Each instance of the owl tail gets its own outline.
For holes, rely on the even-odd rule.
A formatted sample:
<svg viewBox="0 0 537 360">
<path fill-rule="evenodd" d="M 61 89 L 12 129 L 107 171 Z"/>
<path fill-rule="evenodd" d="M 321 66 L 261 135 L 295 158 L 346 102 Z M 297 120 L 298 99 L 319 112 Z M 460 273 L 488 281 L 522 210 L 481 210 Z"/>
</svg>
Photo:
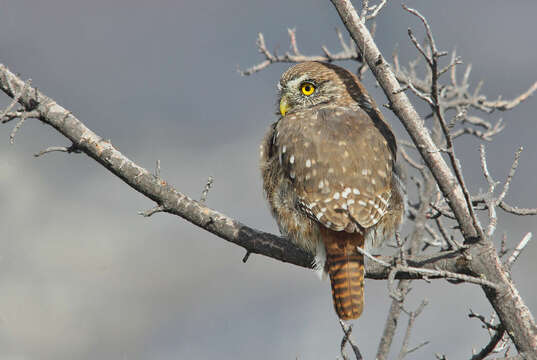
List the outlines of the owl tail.
<svg viewBox="0 0 537 360">
<path fill-rule="evenodd" d="M 325 244 L 326 254 L 326 268 L 330 277 L 333 299 L 335 310 L 339 318 L 343 320 L 357 319 L 362 314 L 364 302 L 364 260 L 363 255 L 356 250 L 356 246 L 363 246 L 363 235 L 355 233 L 351 234 L 343 232 L 336 232 L 330 231 L 331 234 L 327 234 L 322 238 Z"/>
</svg>

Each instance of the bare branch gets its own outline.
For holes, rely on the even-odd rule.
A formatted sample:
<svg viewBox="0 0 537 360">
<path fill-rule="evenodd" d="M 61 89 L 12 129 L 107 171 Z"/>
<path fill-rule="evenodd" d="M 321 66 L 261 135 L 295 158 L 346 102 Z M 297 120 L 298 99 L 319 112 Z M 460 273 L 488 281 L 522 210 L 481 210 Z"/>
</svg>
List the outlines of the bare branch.
<svg viewBox="0 0 537 360">
<path fill-rule="evenodd" d="M 347 325 L 343 320 L 339 319 L 339 322 L 342 329 L 344 333 L 344 335 L 341 342 L 340 349 L 341 354 L 343 358 L 343 359 L 347 360 L 349 359 L 347 355 L 345 353 L 344 349 L 347 343 L 351 346 L 352 349 L 355 356 L 356 360 L 361 360 L 363 359 L 360 351 L 358 347 L 353 341 L 350 337 L 350 336 L 352 332 L 352 325 Z"/>
<path fill-rule="evenodd" d="M 387 0 L 381 0 L 381 2 L 377 5 L 375 5 L 369 8 L 370 12 L 372 9 L 372 12 L 368 15 L 365 16 L 366 21 L 373 19 L 378 16 L 378 15 L 383 8 L 384 8 L 387 3 Z"/>
<path fill-rule="evenodd" d="M 156 163 L 155 170 L 154 174 L 156 178 L 160 178 L 161 167 L 161 163 L 160 160 L 156 160 Z"/>
<path fill-rule="evenodd" d="M 392 265 L 384 261 L 377 257 L 375 257 L 370 254 L 364 249 L 360 247 L 357 247 L 358 252 L 360 253 L 368 259 L 371 260 L 376 263 L 381 265 L 382 266 L 387 267 L 391 267 Z"/>
<path fill-rule="evenodd" d="M 55 152 L 80 153 L 80 151 L 74 144 L 69 147 L 59 146 L 55 146 L 49 147 L 39 152 L 34 154 L 34 157 L 39 157 L 46 154 L 51 152 Z"/>
<path fill-rule="evenodd" d="M 342 36 L 340 31 L 336 29 L 340 43 L 342 46 L 342 50 L 337 53 L 331 53 L 325 46 L 321 47 L 325 55 L 309 56 L 305 56 L 300 53 L 297 46 L 296 33 L 294 29 L 288 29 L 288 33 L 290 38 L 290 45 L 292 53 L 287 52 L 283 55 L 279 55 L 273 54 L 267 49 L 264 38 L 263 33 L 258 33 L 257 45 L 258 51 L 265 56 L 265 60 L 243 71 L 239 69 L 239 73 L 244 76 L 247 76 L 262 70 L 274 63 L 295 63 L 307 61 L 317 61 L 332 62 L 338 60 L 352 60 L 361 61 L 361 57 L 357 52 L 355 47 L 351 41 L 350 45 L 346 44 Z"/>
<path fill-rule="evenodd" d="M 20 100 L 22 96 L 26 94 L 27 91 L 31 84 L 31 79 L 28 79 L 24 84 L 24 85 L 18 94 L 12 94 L 12 100 L 8 106 L 1 112 L 0 113 L 0 120 L 2 120 L 2 123 L 5 123 L 4 118 L 13 108 Z M 24 110 L 23 112 L 20 113 L 24 113 Z M 20 116 L 15 116 L 18 117 Z"/>
<path fill-rule="evenodd" d="M 426 167 L 422 164 L 419 164 L 417 160 L 412 159 L 405 149 L 401 147 L 399 150 L 400 150 L 401 154 L 403 157 L 407 162 L 407 163 L 413 167 L 418 170 L 424 170 L 425 168 Z"/>
<path fill-rule="evenodd" d="M 464 127 L 452 133 L 451 136 L 454 139 L 463 135 L 468 134 L 476 137 L 485 141 L 492 141 L 492 138 L 499 133 L 504 130 L 505 126 L 501 118 L 494 126 L 486 131 L 481 131 L 476 129 L 472 127 Z"/>
<path fill-rule="evenodd" d="M 505 265 L 508 270 L 509 271 L 520 255 L 531 239 L 532 237 L 532 233 L 528 232 L 522 239 L 516 247 L 511 255 L 508 259 Z"/>
<path fill-rule="evenodd" d="M 37 111 L 15 111 L 13 112 L 6 112 L 4 116 L 0 117 L 1 120 L 0 123 L 4 124 L 17 118 L 23 118 L 21 117 L 30 118 L 39 118 L 41 114 Z"/>
<path fill-rule="evenodd" d="M 438 58 L 446 54 L 438 51 L 430 26 L 424 16 L 420 14 L 417 10 L 409 8 L 403 4 L 403 8 L 419 18 L 424 24 L 428 40 L 430 53 L 428 53 L 422 48 L 413 35 L 409 28 L 408 33 L 414 45 L 423 56 L 429 65 L 431 77 L 430 82 L 430 97 L 424 94 L 420 98 L 424 99 L 430 106 L 436 116 L 444 135 L 447 147 L 447 152 L 456 177 L 464 195 L 466 206 L 472 220 L 473 227 L 478 234 L 480 238 L 483 238 L 483 230 L 480 225 L 473 208 L 469 191 L 464 179 L 459 161 L 456 157 L 451 134 L 443 115 L 439 101 L 438 84 L 439 73 L 438 75 Z M 465 83 L 469 75 L 469 70 L 464 79 Z M 413 87 L 409 81 L 410 88 L 413 89 Z M 414 88 L 415 93 L 419 90 Z"/>
<path fill-rule="evenodd" d="M 26 119 L 23 112 L 23 115 L 17 123 L 13 129 L 10 135 L 10 144 L 14 144 L 14 140 L 15 136 L 18 131 L 22 126 Z"/>
<path fill-rule="evenodd" d="M 36 89 L 30 89 L 18 100 L 22 105 L 40 112 L 42 121 L 52 126 L 72 142 L 72 147 L 52 147 L 42 152 L 44 154 L 52 151 L 83 152 L 95 160 L 134 189 L 157 203 L 156 207 L 141 214 L 149 215 L 161 211 L 177 215 L 194 224 L 224 239 L 242 247 L 250 253 L 259 254 L 306 268 L 312 268 L 313 256 L 284 238 L 254 229 L 211 209 L 181 193 L 164 180 L 136 164 L 121 153 L 108 141 L 103 139 L 88 128 L 70 112 Z M 448 251 L 430 256 L 410 256 L 406 259 L 409 266 L 415 268 L 408 271 L 399 267 L 395 279 L 413 279 L 442 277 L 438 269 L 448 271 L 444 277 L 451 277 L 450 273 L 466 272 L 464 256 L 459 252 Z M 366 263 L 366 277 L 374 279 L 387 279 L 391 268 L 397 262 L 393 257 L 385 256 Z M 10 96 L 16 96 L 25 85 L 23 81 L 0 63 L 0 89 Z M 421 274 L 417 267 L 432 270 Z"/>
<path fill-rule="evenodd" d="M 514 215 L 522 216 L 537 215 L 537 208 L 521 208 L 507 204 L 505 201 L 499 201 L 498 206 L 504 211 Z M 484 210 L 488 208 L 485 201 L 486 194 L 480 194 L 478 195 L 472 196 L 472 202 L 474 205 L 481 204 Z M 447 214 L 441 214 L 447 216 L 450 214 L 446 213 Z M 444 209 L 440 209 L 444 211 Z"/>
<path fill-rule="evenodd" d="M 149 217 L 156 213 L 163 212 L 165 212 L 165 208 L 161 205 L 158 205 L 146 211 L 140 212 L 137 213 L 145 217 Z"/>
<path fill-rule="evenodd" d="M 482 101 L 482 105 L 488 108 L 503 111 L 509 110 L 515 107 L 527 99 L 534 94 L 537 90 L 537 80 L 527 91 L 515 98 L 511 100 L 501 100 L 499 99 L 495 101 Z"/>
<path fill-rule="evenodd" d="M 470 309 L 470 313 L 468 315 L 469 318 L 475 318 L 480 320 L 485 328 L 487 329 L 491 329 L 496 331 L 499 330 L 501 325 L 497 324 L 499 325 L 494 324 L 491 322 L 487 321 L 485 317 L 483 315 L 475 313 L 472 309 Z"/>
<path fill-rule="evenodd" d="M 416 318 L 420 315 L 425 307 L 428 303 L 427 299 L 423 301 L 415 311 L 407 313 L 409 317 L 407 328 L 404 335 L 403 342 L 398 358 L 400 360 L 404 359 L 407 355 L 421 348 L 429 343 L 429 341 L 423 342 L 417 346 L 410 349 L 408 348 L 411 334 Z"/>
<path fill-rule="evenodd" d="M 498 201 L 503 201 L 509 189 L 510 184 L 516 172 L 521 154 L 523 150 L 523 147 L 519 147 L 519 148 L 515 154 L 515 157 L 512 165 L 508 175 L 502 192 L 499 196 L 497 200 Z"/>
<path fill-rule="evenodd" d="M 537 208 L 521 208 L 509 205 L 503 201 L 499 202 L 499 207 L 505 211 L 512 214 L 517 215 L 525 216 L 528 215 L 537 215 Z"/>
<path fill-rule="evenodd" d="M 206 202 L 208 194 L 213 185 L 214 180 L 213 176 L 209 176 L 206 183 L 201 195 L 200 202 L 202 203 Z"/>
<path fill-rule="evenodd" d="M 384 360 L 388 359 L 389 352 L 398 323 L 399 318 L 402 308 L 405 297 L 409 290 L 410 280 L 399 280 L 397 288 L 397 292 L 402 295 L 400 299 L 393 299 L 389 310 L 384 329 L 377 351 L 376 358 L 378 360 Z"/>
<path fill-rule="evenodd" d="M 505 328 L 504 327 L 500 325 L 499 328 L 491 338 L 489 342 L 480 352 L 476 354 L 471 357 L 471 360 L 480 360 L 484 359 L 493 352 L 500 341 L 501 341 L 504 336 L 505 332 Z"/>
</svg>

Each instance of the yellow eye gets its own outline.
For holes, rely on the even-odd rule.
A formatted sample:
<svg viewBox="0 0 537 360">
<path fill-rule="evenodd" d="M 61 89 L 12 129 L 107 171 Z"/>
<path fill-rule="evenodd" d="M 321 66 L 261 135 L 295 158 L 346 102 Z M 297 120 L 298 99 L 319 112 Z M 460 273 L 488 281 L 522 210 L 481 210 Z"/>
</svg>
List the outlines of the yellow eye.
<svg viewBox="0 0 537 360">
<path fill-rule="evenodd" d="M 315 91 L 315 87 L 313 84 L 309 83 L 305 83 L 301 85 L 301 90 L 303 94 L 307 96 L 311 95 Z"/>
</svg>

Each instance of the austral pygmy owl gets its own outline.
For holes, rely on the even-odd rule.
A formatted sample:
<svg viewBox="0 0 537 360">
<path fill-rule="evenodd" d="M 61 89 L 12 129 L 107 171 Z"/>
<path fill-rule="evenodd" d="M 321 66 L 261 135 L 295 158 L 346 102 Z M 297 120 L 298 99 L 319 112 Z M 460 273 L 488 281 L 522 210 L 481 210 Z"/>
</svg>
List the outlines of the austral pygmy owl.
<svg viewBox="0 0 537 360">
<path fill-rule="evenodd" d="M 357 247 L 376 248 L 393 235 L 402 221 L 404 213 L 403 186 L 395 172 L 396 142 L 393 133 L 377 107 L 355 75 L 338 66 L 319 62 L 304 62 L 291 67 L 282 76 L 279 82 L 279 112 L 281 116 L 270 128 L 261 145 L 261 167 L 264 189 L 272 212 L 283 235 L 316 256 L 316 268 L 329 274 L 336 313 L 342 319 L 356 319 L 361 315 L 363 308 L 364 259 Z"/>
</svg>

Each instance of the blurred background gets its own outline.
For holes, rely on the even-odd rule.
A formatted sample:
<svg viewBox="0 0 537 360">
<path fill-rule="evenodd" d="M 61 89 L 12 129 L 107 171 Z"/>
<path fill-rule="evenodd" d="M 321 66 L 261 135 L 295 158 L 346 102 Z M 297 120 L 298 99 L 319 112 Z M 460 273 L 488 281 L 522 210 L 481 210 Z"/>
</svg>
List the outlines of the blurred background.
<svg viewBox="0 0 537 360">
<path fill-rule="evenodd" d="M 52 153 L 36 160 L 32 154 L 52 145 L 71 145 L 53 129 L 34 120 L 27 120 L 11 146 L 8 141 L 14 122 L 0 127 L 0 358 L 11 360 L 34 359 L 336 359 L 342 334 L 332 306 L 328 281 L 320 282 L 312 272 L 256 255 L 243 265 L 244 250 L 171 215 L 157 214 L 147 219 L 136 214 L 154 205 L 83 154 Z M 289 50 L 287 28 L 296 28 L 299 47 L 304 54 L 319 54 L 324 43 L 334 52 L 340 49 L 334 29 L 343 26 L 329 1 L 146 1 L 0 0 L 0 61 L 68 109 L 138 164 L 152 171 L 159 158 L 162 177 L 193 198 L 199 197 L 209 174 L 215 177 L 215 184 L 208 197 L 208 205 L 255 228 L 278 233 L 262 196 L 258 165 L 258 145 L 269 124 L 275 120 L 276 82 L 287 66 L 279 64 L 246 78 L 236 72 L 264 60 L 255 47 L 257 32 L 264 32 L 269 49 Z M 473 63 L 472 84 L 484 79 L 483 93 L 494 99 L 500 95 L 509 100 L 525 90 L 537 79 L 535 42 L 537 2 L 530 0 L 421 1 L 410 0 L 405 3 L 420 10 L 430 20 L 440 50 L 457 50 L 465 64 Z M 415 282 L 406 306 L 413 311 L 424 297 L 431 301 L 415 324 L 411 346 L 429 339 L 430 344 L 409 356 L 414 359 L 429 359 L 442 352 L 450 358 L 468 358 L 473 347 L 480 349 L 489 339 L 478 321 L 466 318 L 470 308 L 487 316 L 492 311 L 478 286 Z M 525 148 L 507 200 L 514 205 L 531 208 L 537 204 L 536 120 L 537 100 L 534 96 L 513 111 L 489 115 L 493 123 L 502 117 L 508 127 L 487 146 L 490 173 L 498 180 L 504 180 L 519 145 Z M 422 24 L 401 8 L 399 1 L 391 1 L 377 20 L 376 42 L 387 57 L 398 47 L 402 65 L 417 56 L 406 35 L 410 26 L 423 38 Z M 390 303 L 385 281 L 366 281 L 366 310 L 355 326 L 354 336 L 366 359 L 374 357 Z M 514 268 L 513 277 L 529 309 L 537 313 L 537 290 L 535 283 L 537 242 L 531 242 Z M 457 149 L 472 191 L 487 188 L 479 166 L 478 140 L 467 138 L 456 140 Z M 497 240 L 506 232 L 509 246 L 514 247 L 527 231 L 537 231 L 536 219 L 501 215 Z M 379 104 L 387 101 L 369 73 L 363 81 Z M 391 357 L 399 351 L 407 319 L 403 314 Z M 407 138 L 397 119 L 384 111 L 401 138 Z M 3 108 L 10 100 L 2 94 L 0 104 Z M 419 111 L 426 115 L 427 109 L 419 103 Z"/>
</svg>

